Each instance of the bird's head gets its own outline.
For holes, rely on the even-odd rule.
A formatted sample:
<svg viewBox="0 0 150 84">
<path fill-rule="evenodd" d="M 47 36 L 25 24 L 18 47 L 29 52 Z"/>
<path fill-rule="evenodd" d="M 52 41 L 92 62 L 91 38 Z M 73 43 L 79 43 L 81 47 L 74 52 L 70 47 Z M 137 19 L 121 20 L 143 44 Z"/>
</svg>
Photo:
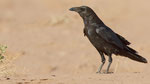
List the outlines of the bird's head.
<svg viewBox="0 0 150 84">
<path fill-rule="evenodd" d="M 78 7 L 73 7 L 68 10 L 73 11 L 74 11 L 80 14 L 81 17 L 86 17 L 91 15 L 91 13 L 92 15 L 94 11 L 89 7 L 87 6 L 82 6 Z"/>
</svg>

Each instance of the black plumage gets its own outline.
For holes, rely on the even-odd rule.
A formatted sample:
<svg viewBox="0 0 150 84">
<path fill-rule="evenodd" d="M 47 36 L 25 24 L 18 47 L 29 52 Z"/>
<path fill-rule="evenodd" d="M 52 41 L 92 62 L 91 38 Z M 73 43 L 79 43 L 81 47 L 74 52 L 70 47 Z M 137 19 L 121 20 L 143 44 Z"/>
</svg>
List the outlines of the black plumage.
<svg viewBox="0 0 150 84">
<path fill-rule="evenodd" d="M 112 54 L 124 56 L 136 61 L 144 63 L 147 63 L 147 60 L 143 57 L 137 54 L 137 51 L 136 51 L 128 46 L 129 44 L 130 46 L 130 42 L 125 39 L 125 38 L 111 30 L 108 26 L 105 25 L 102 21 L 95 13 L 90 7 L 86 6 L 81 6 L 79 7 L 73 7 L 69 10 L 72 11 L 74 11 L 78 13 L 82 17 L 84 24 L 84 35 L 87 36 L 90 41 L 95 48 L 96 48 L 100 55 L 102 59 L 102 63 L 100 67 L 99 68 L 98 73 L 100 73 L 103 66 L 105 62 L 105 59 L 104 54 L 108 56 L 109 58 L 109 64 L 107 68 L 106 73 L 108 73 L 110 66 L 112 62 Z"/>
</svg>

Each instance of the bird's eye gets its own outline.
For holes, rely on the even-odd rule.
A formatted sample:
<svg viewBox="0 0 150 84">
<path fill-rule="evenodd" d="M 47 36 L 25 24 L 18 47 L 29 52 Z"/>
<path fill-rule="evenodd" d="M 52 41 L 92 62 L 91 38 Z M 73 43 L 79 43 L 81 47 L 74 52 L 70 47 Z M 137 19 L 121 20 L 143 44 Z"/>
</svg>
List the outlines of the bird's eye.
<svg viewBox="0 0 150 84">
<path fill-rule="evenodd" d="M 85 8 L 81 8 L 81 11 L 85 11 Z"/>
</svg>

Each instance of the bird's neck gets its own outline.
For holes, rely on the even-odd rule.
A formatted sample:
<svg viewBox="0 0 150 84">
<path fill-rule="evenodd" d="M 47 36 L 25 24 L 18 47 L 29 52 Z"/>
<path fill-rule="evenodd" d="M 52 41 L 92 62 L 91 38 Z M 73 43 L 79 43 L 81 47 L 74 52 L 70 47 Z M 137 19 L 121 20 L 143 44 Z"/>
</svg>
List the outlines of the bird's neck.
<svg viewBox="0 0 150 84">
<path fill-rule="evenodd" d="M 85 26 L 86 26 L 90 24 L 95 23 L 100 25 L 104 25 L 104 24 L 100 18 L 94 13 L 95 14 L 91 14 L 87 16 L 83 17 L 82 16 Z"/>
</svg>

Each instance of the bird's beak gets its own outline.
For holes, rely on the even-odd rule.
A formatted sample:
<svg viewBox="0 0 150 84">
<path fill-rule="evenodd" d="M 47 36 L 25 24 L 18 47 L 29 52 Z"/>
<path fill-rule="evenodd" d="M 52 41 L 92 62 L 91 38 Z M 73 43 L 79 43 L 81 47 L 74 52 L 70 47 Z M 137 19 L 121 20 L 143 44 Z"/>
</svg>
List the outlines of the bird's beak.
<svg viewBox="0 0 150 84">
<path fill-rule="evenodd" d="M 73 7 L 68 10 L 72 11 L 79 12 L 81 11 L 80 7 Z"/>
<path fill-rule="evenodd" d="M 68 10 L 72 11 L 75 11 L 75 8 L 73 7 Z"/>
</svg>

